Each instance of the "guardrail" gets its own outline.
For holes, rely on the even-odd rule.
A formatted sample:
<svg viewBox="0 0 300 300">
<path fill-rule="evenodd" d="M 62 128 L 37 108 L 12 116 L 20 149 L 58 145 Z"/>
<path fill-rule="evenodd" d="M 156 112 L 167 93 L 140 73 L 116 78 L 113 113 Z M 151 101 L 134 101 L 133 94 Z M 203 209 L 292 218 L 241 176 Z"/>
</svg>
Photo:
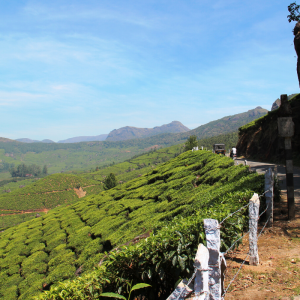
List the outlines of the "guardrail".
<svg viewBox="0 0 300 300">
<path fill-rule="evenodd" d="M 220 223 L 214 219 L 205 219 L 204 224 L 207 246 L 199 244 L 195 259 L 194 268 L 194 272 L 189 281 L 182 280 L 172 294 L 166 300 L 182 300 L 186 299 L 195 300 L 215 300 L 224 299 L 229 288 L 236 278 L 242 267 L 249 257 L 249 264 L 256 266 L 259 264 L 259 257 L 257 243 L 258 239 L 264 230 L 266 226 L 271 227 L 273 224 L 273 194 L 274 176 L 271 167 L 265 174 L 265 192 L 261 195 L 254 193 L 248 204 L 240 208 L 223 219 Z M 220 229 L 225 220 L 244 210 L 249 207 L 249 231 L 232 243 L 232 245 L 224 253 L 220 252 Z M 249 252 L 238 270 L 225 289 L 224 284 L 226 265 L 226 261 L 225 257 L 236 245 L 240 240 L 249 234 Z M 265 212 L 267 220 L 258 235 L 258 222 L 260 218 Z M 259 214 L 260 198 L 266 196 L 266 209 Z"/>
</svg>

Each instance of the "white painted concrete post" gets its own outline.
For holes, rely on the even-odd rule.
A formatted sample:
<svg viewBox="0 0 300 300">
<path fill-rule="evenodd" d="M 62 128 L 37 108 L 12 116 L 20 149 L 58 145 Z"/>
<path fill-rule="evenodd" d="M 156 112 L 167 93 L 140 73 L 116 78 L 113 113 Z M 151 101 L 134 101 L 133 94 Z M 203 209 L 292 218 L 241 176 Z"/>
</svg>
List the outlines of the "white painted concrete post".
<svg viewBox="0 0 300 300">
<path fill-rule="evenodd" d="M 204 219 L 204 225 L 206 236 L 207 246 L 209 253 L 209 261 L 208 265 L 211 270 L 209 272 L 209 285 L 210 299 L 218 300 L 223 298 L 221 296 L 222 289 L 221 276 L 220 253 L 220 229 L 218 221 L 214 219 Z"/>
<path fill-rule="evenodd" d="M 183 300 L 190 294 L 191 294 L 193 290 L 188 286 L 185 284 L 189 283 L 185 279 L 181 281 L 173 292 L 167 299 L 168 300 Z"/>
<path fill-rule="evenodd" d="M 207 248 L 202 244 L 199 244 L 197 252 L 195 259 L 195 263 L 194 266 L 198 269 L 196 275 L 194 285 L 194 290 L 195 296 L 192 298 L 195 300 L 205 300 L 207 296 L 209 293 L 209 271 L 208 266 L 209 256 L 209 252 Z"/>
<path fill-rule="evenodd" d="M 249 231 L 250 229 L 249 236 L 249 249 L 250 259 L 249 264 L 252 265 L 257 266 L 259 263 L 259 259 L 257 243 L 257 229 L 258 225 L 259 209 L 260 201 L 258 195 L 259 194 L 254 193 L 254 194 L 250 200 L 249 211 Z"/>
<path fill-rule="evenodd" d="M 274 180 L 274 176 L 271 168 L 269 168 L 265 173 L 265 191 L 267 191 L 265 195 L 266 197 L 266 204 L 267 208 L 266 215 L 267 219 L 269 219 L 268 224 L 267 222 L 267 227 L 272 227 L 273 223 L 273 194 Z"/>
</svg>

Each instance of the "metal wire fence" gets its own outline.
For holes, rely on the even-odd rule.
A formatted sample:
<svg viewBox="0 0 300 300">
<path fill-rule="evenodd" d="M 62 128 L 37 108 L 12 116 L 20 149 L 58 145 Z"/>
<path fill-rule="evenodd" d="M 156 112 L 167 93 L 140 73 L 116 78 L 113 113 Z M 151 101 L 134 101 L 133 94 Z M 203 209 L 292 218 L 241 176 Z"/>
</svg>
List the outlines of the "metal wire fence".
<svg viewBox="0 0 300 300">
<path fill-rule="evenodd" d="M 253 257 L 255 262 L 255 256 L 253 256 L 253 249 L 250 243 L 256 243 L 256 251 L 257 249 L 257 241 L 270 221 L 272 222 L 273 218 L 273 181 L 271 181 L 272 185 L 265 185 L 265 192 L 260 195 L 254 194 L 249 203 L 239 208 L 225 217 L 219 224 L 217 220 L 207 219 L 203 221 L 206 234 L 207 244 L 217 244 L 215 237 L 220 238 L 220 228 L 225 226 L 224 222 L 238 213 L 242 212 L 249 207 L 249 230 L 234 241 L 231 245 L 224 253 L 220 253 L 220 257 L 217 264 L 208 264 L 208 268 L 201 268 L 194 266 L 194 272 L 192 276 L 186 284 L 182 284 L 186 287 L 181 289 L 175 294 L 170 295 L 169 300 L 183 300 L 188 293 L 188 289 L 191 290 L 189 287 L 193 280 L 197 280 L 197 276 L 201 277 L 200 281 L 204 281 L 205 276 L 214 276 L 210 275 L 216 272 L 216 266 L 222 274 L 221 265 L 222 258 L 225 260 L 224 256 L 234 249 L 237 244 L 246 236 L 249 235 L 249 251 L 237 271 L 232 278 L 226 288 L 222 287 L 223 291 L 218 295 L 214 294 L 213 289 L 211 286 L 198 292 L 197 297 L 200 295 L 205 294 L 204 300 L 209 299 L 224 299 L 225 296 L 233 282 L 234 282 L 246 261 L 250 256 L 250 264 L 253 264 Z M 268 199 L 270 192 L 272 193 L 271 202 L 267 202 L 266 208 L 259 214 L 259 199 L 264 196 Z M 266 213 L 267 215 L 267 219 L 260 231 L 258 235 L 257 232 L 258 220 Z M 214 249 L 210 248 L 209 251 L 212 251 L 214 257 L 219 250 L 216 248 Z M 211 232 L 215 232 L 215 236 L 209 241 L 208 235 L 213 233 Z M 271 169 L 269 170 L 271 174 L 267 175 L 267 171 L 265 176 L 273 176 Z M 210 220 L 216 222 L 214 223 L 204 223 Z M 214 281 L 212 277 L 209 277 L 209 281 Z M 257 257 L 256 266 L 258 263 L 258 252 Z M 255 212 L 254 217 L 252 214 L 254 210 Z M 208 287 L 208 277 L 206 281 Z M 211 246 L 215 248 L 215 245 Z"/>
</svg>

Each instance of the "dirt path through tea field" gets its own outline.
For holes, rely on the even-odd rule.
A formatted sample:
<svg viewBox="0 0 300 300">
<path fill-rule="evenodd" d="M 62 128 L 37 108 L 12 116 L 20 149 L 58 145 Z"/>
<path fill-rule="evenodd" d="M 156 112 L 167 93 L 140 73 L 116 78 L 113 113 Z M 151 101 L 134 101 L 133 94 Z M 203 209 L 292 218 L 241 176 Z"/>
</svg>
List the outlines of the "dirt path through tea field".
<svg viewBox="0 0 300 300">
<path fill-rule="evenodd" d="M 274 223 L 272 228 L 265 229 L 258 241 L 259 258 L 260 262 L 258 266 L 249 266 L 249 257 L 246 261 L 237 277 L 231 285 L 225 297 L 225 300 L 235 299 L 239 300 L 282 299 L 280 300 L 300 299 L 300 197 L 300 168 L 294 168 L 295 201 L 296 207 L 296 219 L 291 221 L 287 221 L 287 201 L 285 175 L 285 167 L 278 164 L 278 178 L 282 191 L 281 195 L 282 199 L 280 203 L 275 203 L 274 212 Z M 227 269 L 225 287 L 227 286 L 240 267 L 247 255 L 249 248 L 248 240 L 246 237 L 239 249 L 227 257 Z M 270 167 L 274 170 L 274 164 L 262 163 L 261 162 L 247 161 L 248 165 L 259 173 L 263 173 Z M 259 231 L 265 223 L 262 221 L 259 227 Z M 237 160 L 238 164 L 244 162 L 244 160 Z"/>
</svg>

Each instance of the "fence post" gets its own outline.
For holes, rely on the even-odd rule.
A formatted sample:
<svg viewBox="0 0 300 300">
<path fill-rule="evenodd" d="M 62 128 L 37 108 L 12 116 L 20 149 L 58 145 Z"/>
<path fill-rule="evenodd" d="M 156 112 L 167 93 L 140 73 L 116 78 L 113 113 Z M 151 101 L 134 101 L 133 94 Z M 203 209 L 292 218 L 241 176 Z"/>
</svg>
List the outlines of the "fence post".
<svg viewBox="0 0 300 300">
<path fill-rule="evenodd" d="M 288 211 L 288 219 L 290 220 L 295 218 L 295 209 L 294 190 L 293 167 L 292 141 L 294 135 L 294 123 L 292 117 L 292 109 L 290 104 L 289 104 L 287 95 L 284 94 L 280 96 L 281 101 L 281 105 L 279 109 L 279 116 L 277 120 L 278 124 L 278 131 L 279 137 L 284 137 L 286 166 L 286 183 L 287 189 Z"/>
<path fill-rule="evenodd" d="M 277 165 L 275 165 L 274 168 L 274 178 L 277 178 L 278 176 L 278 172 Z"/>
<path fill-rule="evenodd" d="M 259 263 L 259 259 L 257 243 L 257 230 L 259 213 L 259 209 L 260 201 L 258 195 L 259 194 L 254 193 L 254 194 L 250 200 L 249 211 L 249 231 L 250 229 L 249 236 L 249 251 L 250 259 L 249 264 L 252 265 L 257 266 Z"/>
<path fill-rule="evenodd" d="M 173 292 L 167 299 L 168 300 L 184 300 L 188 295 L 192 293 L 193 289 L 188 286 L 187 287 L 187 282 L 188 283 L 186 279 L 185 279 L 181 281 Z"/>
<path fill-rule="evenodd" d="M 206 235 L 207 247 L 209 254 L 209 260 L 208 265 L 211 269 L 209 273 L 209 290 L 211 299 L 219 300 L 223 299 L 221 297 L 222 287 L 221 276 L 220 253 L 220 229 L 218 221 L 214 219 L 204 219 L 204 226 Z"/>
<path fill-rule="evenodd" d="M 269 220 L 267 224 L 267 227 L 272 227 L 273 225 L 273 192 L 274 180 L 274 176 L 271 168 L 269 168 L 265 173 L 265 188 L 266 194 L 265 192 L 266 199 L 266 203 L 267 209 L 266 214 L 267 220 Z"/>
<path fill-rule="evenodd" d="M 195 297 L 192 298 L 194 299 L 201 300 L 205 300 L 207 295 L 209 292 L 209 288 L 208 283 L 209 279 L 208 274 L 209 276 L 208 270 L 209 252 L 208 250 L 203 244 L 199 244 L 195 259 L 195 262 L 194 267 L 198 269 L 196 275 L 194 286 Z"/>
</svg>

